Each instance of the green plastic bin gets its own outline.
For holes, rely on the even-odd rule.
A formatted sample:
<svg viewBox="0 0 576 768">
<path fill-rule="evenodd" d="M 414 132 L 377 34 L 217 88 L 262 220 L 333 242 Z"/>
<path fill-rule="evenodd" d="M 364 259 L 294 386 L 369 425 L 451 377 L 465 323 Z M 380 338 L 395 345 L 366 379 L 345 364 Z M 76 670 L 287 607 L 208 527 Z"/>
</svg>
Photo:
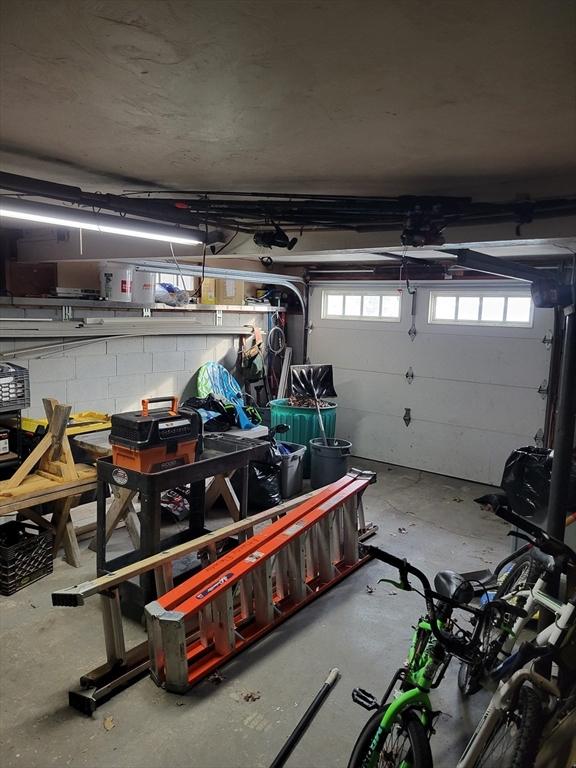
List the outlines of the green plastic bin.
<svg viewBox="0 0 576 768">
<path fill-rule="evenodd" d="M 271 427 L 281 424 L 287 424 L 290 429 L 286 436 L 293 442 L 306 446 L 306 453 L 304 457 L 303 472 L 305 478 L 310 478 L 310 456 L 309 441 L 314 438 L 321 437 L 316 408 L 296 407 L 290 406 L 287 399 L 270 400 L 271 418 Z M 335 434 L 337 404 L 331 404 L 330 406 L 321 409 L 322 416 L 327 437 L 332 438 Z"/>
</svg>

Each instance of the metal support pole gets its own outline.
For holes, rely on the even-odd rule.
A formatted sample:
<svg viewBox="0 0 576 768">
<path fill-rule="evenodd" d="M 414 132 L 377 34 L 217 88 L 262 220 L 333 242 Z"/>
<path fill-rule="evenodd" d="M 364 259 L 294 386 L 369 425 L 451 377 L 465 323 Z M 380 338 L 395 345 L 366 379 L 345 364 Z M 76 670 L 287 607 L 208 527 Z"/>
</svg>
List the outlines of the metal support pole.
<svg viewBox="0 0 576 768">
<path fill-rule="evenodd" d="M 576 410 L 576 308 L 574 304 L 565 308 L 565 325 L 557 409 L 556 414 L 553 450 L 554 454 L 553 458 L 549 499 L 547 532 L 560 540 L 564 540 L 565 521 L 568 499 L 570 470 L 574 445 Z"/>
<path fill-rule="evenodd" d="M 565 519 L 568 501 L 569 482 L 570 470 L 574 445 L 576 410 L 576 305 L 572 304 L 564 309 L 565 325 L 554 436 L 552 469 L 548 509 L 547 533 L 558 539 L 564 540 L 565 528 Z M 554 617 L 550 611 L 542 610 L 538 627 L 540 631 L 550 625 Z M 555 575 L 548 581 L 548 588 L 551 595 L 558 596 L 560 585 L 560 575 Z M 537 664 L 538 673 L 548 676 L 551 671 L 551 659 L 542 659 Z"/>
</svg>

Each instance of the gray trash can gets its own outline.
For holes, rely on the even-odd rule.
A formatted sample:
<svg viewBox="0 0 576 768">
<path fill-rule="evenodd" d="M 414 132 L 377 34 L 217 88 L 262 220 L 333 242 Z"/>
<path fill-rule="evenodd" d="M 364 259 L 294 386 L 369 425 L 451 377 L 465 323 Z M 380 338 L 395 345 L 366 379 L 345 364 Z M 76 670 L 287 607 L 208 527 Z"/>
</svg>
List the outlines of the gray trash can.
<svg viewBox="0 0 576 768">
<path fill-rule="evenodd" d="M 344 476 L 348 470 L 348 458 L 351 452 L 352 443 L 346 440 L 335 438 L 328 438 L 326 446 L 322 438 L 315 438 L 310 441 L 311 467 L 311 488 L 316 489 L 334 482 Z"/>
<path fill-rule="evenodd" d="M 303 477 L 304 459 L 306 451 L 306 446 L 281 440 L 281 444 L 289 449 L 291 453 L 282 455 L 281 470 L 281 492 L 284 499 L 290 498 L 300 493 L 302 489 L 303 481 Z"/>
</svg>

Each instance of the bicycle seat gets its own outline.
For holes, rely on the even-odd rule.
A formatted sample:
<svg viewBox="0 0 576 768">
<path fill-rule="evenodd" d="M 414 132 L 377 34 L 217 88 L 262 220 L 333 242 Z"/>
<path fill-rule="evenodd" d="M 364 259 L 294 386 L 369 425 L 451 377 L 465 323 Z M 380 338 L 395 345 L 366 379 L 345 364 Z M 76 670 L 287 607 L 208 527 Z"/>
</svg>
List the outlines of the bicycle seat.
<svg viewBox="0 0 576 768">
<path fill-rule="evenodd" d="M 434 579 L 434 584 L 436 592 L 442 596 L 453 600 L 460 604 L 465 605 L 471 602 L 474 597 L 474 590 L 472 584 L 465 579 L 462 575 L 454 571 L 446 570 L 437 573 Z"/>
</svg>

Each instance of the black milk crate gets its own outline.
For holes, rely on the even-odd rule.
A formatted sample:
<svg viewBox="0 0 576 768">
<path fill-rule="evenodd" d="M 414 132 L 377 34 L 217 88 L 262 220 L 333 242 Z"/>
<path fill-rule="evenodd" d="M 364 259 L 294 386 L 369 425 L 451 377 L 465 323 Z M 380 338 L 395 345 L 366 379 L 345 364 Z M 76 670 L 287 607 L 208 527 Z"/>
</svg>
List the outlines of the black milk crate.
<svg viewBox="0 0 576 768">
<path fill-rule="evenodd" d="M 19 410 L 28 408 L 30 404 L 30 397 L 29 374 L 28 370 L 24 368 L 10 363 L 0 363 L 0 413 L 15 410 Z"/>
<path fill-rule="evenodd" d="M 53 568 L 52 545 L 52 531 L 45 531 L 33 524 L 14 521 L 10 521 L 0 525 L 0 595 L 10 595 L 52 572 Z"/>
</svg>

